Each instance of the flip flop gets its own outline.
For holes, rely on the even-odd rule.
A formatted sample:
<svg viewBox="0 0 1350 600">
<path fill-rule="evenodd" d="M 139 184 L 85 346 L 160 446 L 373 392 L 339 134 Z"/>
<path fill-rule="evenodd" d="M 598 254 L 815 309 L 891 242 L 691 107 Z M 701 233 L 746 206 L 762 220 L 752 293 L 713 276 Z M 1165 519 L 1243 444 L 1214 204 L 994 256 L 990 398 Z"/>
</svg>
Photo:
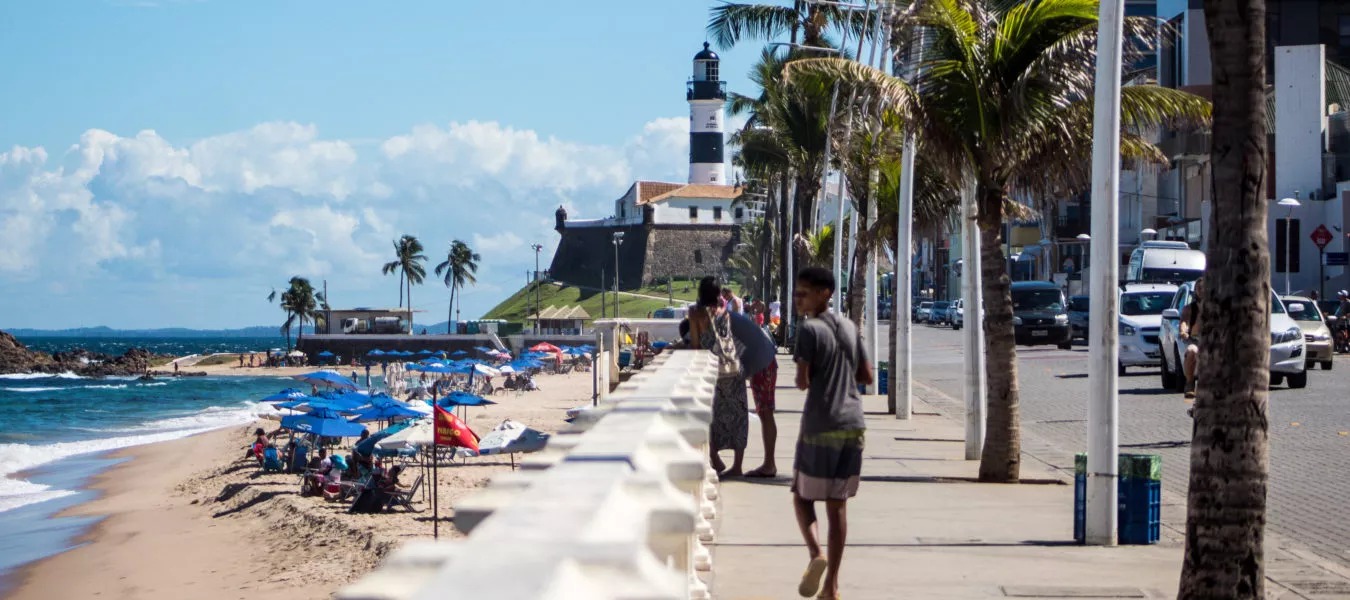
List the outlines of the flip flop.
<svg viewBox="0 0 1350 600">
<path fill-rule="evenodd" d="M 747 472 L 742 475 L 746 478 L 773 478 L 777 475 L 776 471 L 773 473 L 767 473 L 761 468 L 757 468 Z"/>
<path fill-rule="evenodd" d="M 821 580 L 827 568 L 827 562 L 825 558 L 819 556 L 812 559 L 803 575 L 798 589 L 799 595 L 805 598 L 810 598 L 820 591 L 821 585 Z"/>
</svg>

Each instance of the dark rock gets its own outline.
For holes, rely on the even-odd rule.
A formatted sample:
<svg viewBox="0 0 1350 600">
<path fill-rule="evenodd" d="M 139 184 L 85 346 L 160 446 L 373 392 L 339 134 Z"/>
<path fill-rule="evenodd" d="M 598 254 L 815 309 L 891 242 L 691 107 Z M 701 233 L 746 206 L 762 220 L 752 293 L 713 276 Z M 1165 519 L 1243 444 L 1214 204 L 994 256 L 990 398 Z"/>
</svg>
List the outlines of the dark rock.
<svg viewBox="0 0 1350 600">
<path fill-rule="evenodd" d="M 159 357 L 145 349 L 134 348 L 119 356 L 95 353 L 80 349 L 48 354 L 31 350 L 8 333 L 0 330 L 0 374 L 13 373 L 45 373 L 54 374 L 69 372 L 86 377 L 96 377 L 142 375 L 147 373 L 150 363 Z"/>
</svg>

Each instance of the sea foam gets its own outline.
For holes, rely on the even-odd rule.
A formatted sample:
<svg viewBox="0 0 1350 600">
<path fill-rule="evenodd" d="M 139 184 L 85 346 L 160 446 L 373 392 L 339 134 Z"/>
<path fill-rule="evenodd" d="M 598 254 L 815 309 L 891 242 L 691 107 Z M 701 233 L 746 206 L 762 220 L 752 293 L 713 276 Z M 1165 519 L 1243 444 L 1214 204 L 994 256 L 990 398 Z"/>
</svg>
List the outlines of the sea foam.
<svg viewBox="0 0 1350 600">
<path fill-rule="evenodd" d="M 26 373 L 0 374 L 0 380 L 20 380 L 43 379 L 83 379 L 85 378 L 72 372 L 67 371 L 59 374 L 35 373 Z"/>
<path fill-rule="evenodd" d="M 0 513 L 20 506 L 49 500 L 75 493 L 67 490 L 55 490 L 43 485 L 11 477 L 16 473 L 29 470 L 59 460 L 80 455 L 108 451 L 171 440 L 221 428 L 249 423 L 270 410 L 271 406 L 255 403 L 244 403 L 230 407 L 210 407 L 188 415 L 152 421 L 132 428 L 98 430 L 112 435 L 108 437 L 87 440 L 46 444 L 0 444 Z"/>
</svg>

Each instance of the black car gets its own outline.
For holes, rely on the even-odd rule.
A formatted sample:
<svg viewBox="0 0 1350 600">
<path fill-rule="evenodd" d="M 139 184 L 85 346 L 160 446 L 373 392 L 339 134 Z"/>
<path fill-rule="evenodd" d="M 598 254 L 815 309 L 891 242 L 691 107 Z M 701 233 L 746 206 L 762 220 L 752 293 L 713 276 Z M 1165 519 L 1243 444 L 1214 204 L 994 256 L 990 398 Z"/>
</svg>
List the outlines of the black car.
<svg viewBox="0 0 1350 600">
<path fill-rule="evenodd" d="M 1040 281 L 1021 281 L 1012 283 L 1011 293 L 1014 313 L 1013 322 L 1015 329 L 1016 343 L 1020 345 L 1031 345 L 1054 344 L 1063 349 L 1071 348 L 1072 340 L 1066 303 L 1063 293 L 1056 284 Z"/>
<path fill-rule="evenodd" d="M 1089 296 L 1085 295 L 1076 295 L 1068 298 L 1068 316 L 1072 339 L 1086 339 L 1089 317 Z"/>
</svg>

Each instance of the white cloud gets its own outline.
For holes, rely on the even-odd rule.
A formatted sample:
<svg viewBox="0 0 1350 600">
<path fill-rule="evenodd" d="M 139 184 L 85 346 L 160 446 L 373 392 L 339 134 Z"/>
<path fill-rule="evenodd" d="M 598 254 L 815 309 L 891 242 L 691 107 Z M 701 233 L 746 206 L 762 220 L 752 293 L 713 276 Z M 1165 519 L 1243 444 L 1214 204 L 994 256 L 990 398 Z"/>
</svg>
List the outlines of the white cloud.
<svg viewBox="0 0 1350 600">
<path fill-rule="evenodd" d="M 635 178 L 682 180 L 687 169 L 687 119 L 676 117 L 653 120 L 632 136 L 614 145 L 581 144 L 490 121 L 420 125 L 371 145 L 323 138 L 315 126 L 286 122 L 268 123 L 179 145 L 150 129 L 126 137 L 95 128 L 63 152 L 17 146 L 0 154 L 0 287 L 44 281 L 43 291 L 0 295 L 0 326 L 147 325 L 233 325 L 271 321 L 275 307 L 251 298 L 296 274 L 328 280 L 335 303 L 381 305 L 397 302 L 394 280 L 379 274 L 379 265 L 391 259 L 391 240 L 405 233 L 419 235 L 427 249 L 430 271 L 451 239 L 469 239 L 483 258 L 477 288 L 465 290 L 464 316 L 481 314 L 512 289 L 535 260 L 528 244 L 543 243 L 545 266 L 556 242 L 552 210 L 561 203 L 577 216 L 604 216 Z M 426 289 L 415 292 L 415 300 L 432 315 L 443 314 L 446 295 Z M 184 303 L 178 292 L 190 288 L 197 297 Z"/>
</svg>

